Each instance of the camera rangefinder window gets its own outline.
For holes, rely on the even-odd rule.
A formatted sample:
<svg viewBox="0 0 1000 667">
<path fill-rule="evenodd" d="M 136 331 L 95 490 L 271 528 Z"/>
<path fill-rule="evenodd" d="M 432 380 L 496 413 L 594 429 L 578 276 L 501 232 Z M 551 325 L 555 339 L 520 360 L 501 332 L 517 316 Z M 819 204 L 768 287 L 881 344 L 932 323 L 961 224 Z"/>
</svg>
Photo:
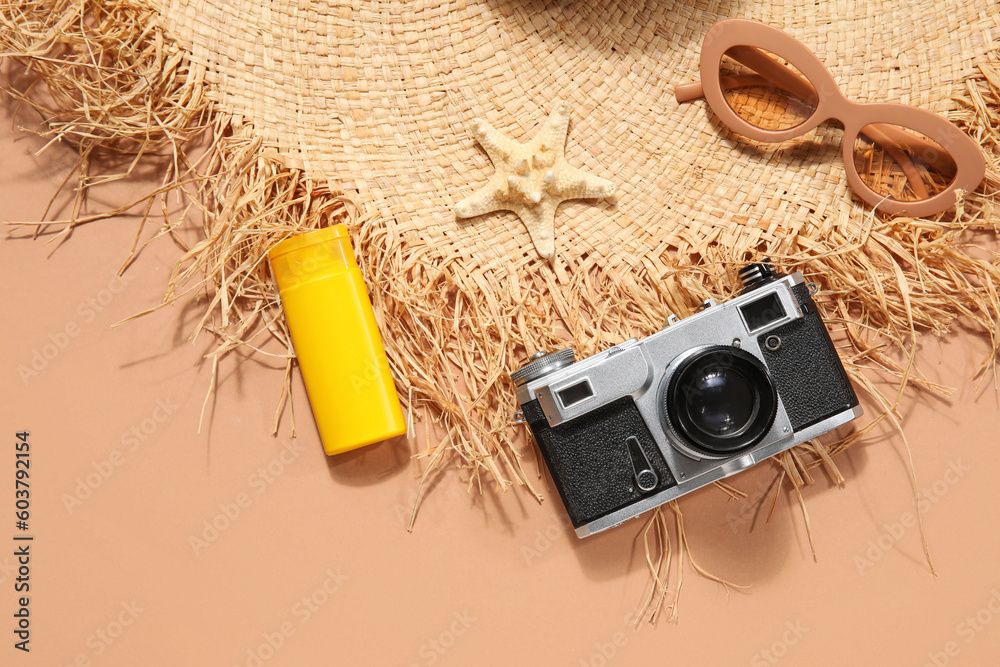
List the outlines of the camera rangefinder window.
<svg viewBox="0 0 1000 667">
<path fill-rule="evenodd" d="M 761 329 L 772 323 L 784 318 L 786 313 L 777 294 L 772 293 L 740 308 L 748 329 L 754 331 Z"/>
<path fill-rule="evenodd" d="M 557 394 L 563 406 L 568 408 L 593 396 L 593 392 L 588 382 L 585 380 L 557 392 Z"/>
</svg>

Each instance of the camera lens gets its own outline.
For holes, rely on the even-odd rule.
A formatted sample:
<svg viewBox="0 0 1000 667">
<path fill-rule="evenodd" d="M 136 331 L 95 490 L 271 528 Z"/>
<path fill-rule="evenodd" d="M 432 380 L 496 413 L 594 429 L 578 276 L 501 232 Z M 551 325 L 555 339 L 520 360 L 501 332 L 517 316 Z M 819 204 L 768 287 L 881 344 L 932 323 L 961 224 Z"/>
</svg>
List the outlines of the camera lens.
<svg viewBox="0 0 1000 667">
<path fill-rule="evenodd" d="M 746 429 L 759 407 L 759 403 L 751 385 L 745 376 L 736 369 L 729 367 L 717 367 L 708 370 L 692 379 L 687 397 L 692 400 L 688 402 L 688 408 L 693 422 L 701 430 L 715 437 L 725 437 L 734 435 Z"/>
<path fill-rule="evenodd" d="M 719 346 L 699 351 L 683 362 L 673 374 L 664 397 L 664 407 L 669 421 L 687 442 L 701 452 L 716 456 L 729 456 L 757 444 L 771 428 L 777 408 L 777 397 L 773 386 L 762 363 L 751 354 L 735 347 Z"/>
</svg>

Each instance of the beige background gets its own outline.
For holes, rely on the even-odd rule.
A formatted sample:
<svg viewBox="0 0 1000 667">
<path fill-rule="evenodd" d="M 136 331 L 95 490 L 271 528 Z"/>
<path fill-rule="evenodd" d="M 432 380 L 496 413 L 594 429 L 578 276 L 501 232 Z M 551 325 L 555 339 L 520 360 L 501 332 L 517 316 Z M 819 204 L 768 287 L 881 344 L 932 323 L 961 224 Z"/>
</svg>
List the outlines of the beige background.
<svg viewBox="0 0 1000 667">
<path fill-rule="evenodd" d="M 782 493 L 770 523 L 751 524 L 752 503 L 732 502 L 713 488 L 692 494 L 681 501 L 694 554 L 711 571 L 752 588 L 730 593 L 686 568 L 678 623 L 633 629 L 631 622 L 649 581 L 636 540 L 638 521 L 581 542 L 570 533 L 551 481 L 543 475 L 544 505 L 519 494 L 467 494 L 460 474 L 450 471 L 435 484 L 423 503 L 413 535 L 404 530 L 421 466 L 409 459 L 418 443 L 391 442 L 329 460 L 323 454 L 298 377 L 294 397 L 301 435 L 292 442 L 285 418 L 279 438 L 267 436 L 282 377 L 260 358 L 228 357 L 208 424 L 198 435 L 198 417 L 209 376 L 209 338 L 186 342 L 201 309 L 175 306 L 113 330 L 110 324 L 157 303 L 179 250 L 167 240 L 151 244 L 120 283 L 114 277 L 134 238 L 135 220 L 119 219 L 81 227 L 65 245 L 18 239 L 0 241 L 0 296 L 4 321 L 0 396 L 0 604 L 0 665 L 576 665 L 703 664 L 726 665 L 988 665 L 1000 661 L 1000 503 L 997 396 L 989 382 L 979 398 L 970 379 L 989 344 L 969 334 L 921 341 L 920 363 L 931 378 L 958 387 L 954 403 L 910 397 L 904 411 L 938 577 L 932 577 L 923 559 L 918 530 L 900 525 L 914 507 L 898 436 L 873 441 L 838 460 L 849 481 L 839 490 L 822 475 L 805 493 L 819 560 L 813 561 L 795 497 Z M 7 121 L 0 128 L 0 220 L 36 220 L 73 157 L 60 145 L 35 158 L 41 140 L 15 132 Z M 31 654 L 13 650 L 14 432 L 32 432 Z M 732 480 L 757 500 L 774 474 L 765 464 Z M 54 340 L 64 343 L 35 377 L 18 374 Z"/>
</svg>

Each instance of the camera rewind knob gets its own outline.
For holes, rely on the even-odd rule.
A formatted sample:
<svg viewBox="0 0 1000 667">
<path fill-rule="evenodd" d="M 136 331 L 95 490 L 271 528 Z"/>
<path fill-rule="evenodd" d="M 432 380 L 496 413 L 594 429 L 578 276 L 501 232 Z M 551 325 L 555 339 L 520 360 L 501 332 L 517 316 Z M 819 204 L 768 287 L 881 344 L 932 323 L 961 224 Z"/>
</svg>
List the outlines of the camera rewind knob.
<svg viewBox="0 0 1000 667">
<path fill-rule="evenodd" d="M 530 362 L 509 374 L 515 385 L 525 384 L 575 362 L 575 351 L 571 348 L 567 348 L 554 352 L 541 352 L 532 356 Z"/>
<path fill-rule="evenodd" d="M 762 284 L 769 282 L 778 276 L 773 267 L 769 258 L 765 258 L 762 262 L 754 263 L 747 265 L 739 270 L 738 275 L 744 291 L 748 291 Z"/>
</svg>

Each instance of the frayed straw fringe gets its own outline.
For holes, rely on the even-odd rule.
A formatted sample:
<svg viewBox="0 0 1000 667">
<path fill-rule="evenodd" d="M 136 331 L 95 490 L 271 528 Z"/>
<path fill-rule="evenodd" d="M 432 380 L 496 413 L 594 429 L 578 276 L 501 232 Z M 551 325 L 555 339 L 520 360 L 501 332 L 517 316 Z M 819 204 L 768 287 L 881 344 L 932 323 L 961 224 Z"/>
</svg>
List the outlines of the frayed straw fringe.
<svg viewBox="0 0 1000 667">
<path fill-rule="evenodd" d="M 727 299 L 738 265 L 765 253 L 786 271 L 799 270 L 820 286 L 818 299 L 852 381 L 882 409 L 868 425 L 836 443 L 808 442 L 791 450 L 776 460 L 777 479 L 771 509 L 788 479 L 809 525 L 801 490 L 820 466 L 837 485 L 844 482 L 834 457 L 884 422 L 901 432 L 897 407 L 907 386 L 945 396 L 950 390 L 924 379 L 914 363 L 916 333 L 949 333 L 959 317 L 990 338 L 992 351 L 983 361 L 983 371 L 993 367 L 1000 309 L 997 255 L 974 246 L 975 232 L 997 232 L 992 207 L 1000 185 L 1000 53 L 994 52 L 958 98 L 950 117 L 982 145 L 988 161 L 987 179 L 979 192 L 967 195 L 950 216 L 931 221 L 868 214 L 812 220 L 814 235 L 784 238 L 764 247 L 737 250 L 724 230 L 690 248 L 659 248 L 667 273 L 614 260 L 538 261 L 517 271 L 502 256 L 440 259 L 432 247 L 398 236 L 391 221 L 362 215 L 351 199 L 327 183 L 316 183 L 255 136 L 253 128 L 212 105 L 202 72 L 163 32 L 156 12 L 133 1 L 95 2 L 0 0 L 0 58 L 9 77 L 4 89 L 41 114 L 50 143 L 69 142 L 79 150 L 74 206 L 67 220 L 34 223 L 36 234 L 54 225 L 67 235 L 77 224 L 118 215 L 132 206 L 87 215 L 82 208 L 88 187 L 129 176 L 143 159 L 163 160 L 167 165 L 162 185 L 142 200 L 144 214 L 134 247 L 155 203 L 162 203 L 164 219 L 156 236 L 170 235 L 185 249 L 168 284 L 162 306 L 193 294 L 207 295 L 208 306 L 197 328 L 216 335 L 211 393 L 221 355 L 243 346 L 261 352 L 260 338 L 273 335 L 284 347 L 285 379 L 274 423 L 275 433 L 288 395 L 294 356 L 266 264 L 265 251 L 279 239 L 301 230 L 340 223 L 349 225 L 358 261 L 365 275 L 402 399 L 411 418 L 431 425 L 440 440 L 416 455 L 429 460 L 423 477 L 450 464 L 465 469 L 470 489 L 523 487 L 541 501 L 531 481 L 540 475 L 537 453 L 526 463 L 517 442 L 524 430 L 513 428 L 514 392 L 507 374 L 534 351 L 574 346 L 582 357 L 628 338 L 659 331 L 666 313 L 689 314 L 706 298 Z M 638 617 L 656 621 L 665 604 L 671 559 L 669 524 L 662 509 L 651 513 L 641 533 L 653 585 Z M 675 616 L 685 554 L 690 557 L 679 506 L 674 502 L 678 579 L 671 610 Z M 203 213 L 203 239 L 185 246 L 176 229 L 192 210 Z M 163 194 L 183 193 L 181 211 L 169 212 Z M 874 379 L 887 377 L 898 387 L 893 396 L 883 396 Z M 742 493 L 724 483 L 717 486 L 736 498 Z"/>
<path fill-rule="evenodd" d="M 304 229 L 343 223 L 356 228 L 363 224 L 355 204 L 347 197 L 309 179 L 266 146 L 241 119 L 214 110 L 203 72 L 162 30 L 158 13 L 136 2 L 83 2 L 56 0 L 52 4 L 20 1 L 0 3 L 0 53 L 4 91 L 39 114 L 43 123 L 44 150 L 57 143 L 68 143 L 79 151 L 79 163 L 63 184 L 63 189 L 73 180 L 74 203 L 66 220 L 40 222 L 7 224 L 33 226 L 35 237 L 50 227 L 61 228 L 54 241 L 68 234 L 79 224 L 114 217 L 141 206 L 142 216 L 132 249 L 118 272 L 124 272 L 142 248 L 138 243 L 155 205 L 160 204 L 163 220 L 157 233 L 142 246 L 168 235 L 183 249 L 159 306 L 127 319 L 133 319 L 185 298 L 206 296 L 208 305 L 191 338 L 203 330 L 216 335 L 219 344 L 210 355 L 213 369 L 206 404 L 215 386 L 220 357 L 242 346 L 264 355 L 259 338 L 272 334 L 284 347 L 285 380 L 274 423 L 275 434 L 288 394 L 294 356 L 266 261 L 266 252 L 275 242 Z M 164 169 L 162 184 L 136 202 L 92 214 L 83 213 L 89 188 L 129 177 L 145 160 L 160 163 Z M 190 247 L 178 233 L 180 225 L 199 212 L 202 219 L 202 239 Z M 180 211 L 169 208 L 168 194 L 178 195 Z"/>
</svg>

